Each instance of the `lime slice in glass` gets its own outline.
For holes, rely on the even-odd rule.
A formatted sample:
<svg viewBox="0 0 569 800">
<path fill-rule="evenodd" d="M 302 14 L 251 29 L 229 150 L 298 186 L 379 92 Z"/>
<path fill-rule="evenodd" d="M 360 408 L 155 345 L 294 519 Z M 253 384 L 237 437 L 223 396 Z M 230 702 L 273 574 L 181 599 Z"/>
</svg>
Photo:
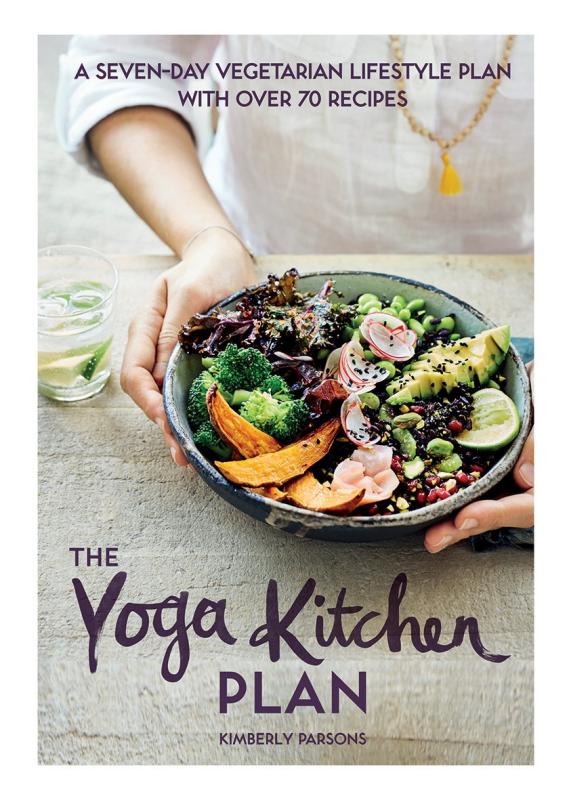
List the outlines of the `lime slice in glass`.
<svg viewBox="0 0 569 800">
<path fill-rule="evenodd" d="M 520 418 L 516 407 L 512 400 L 502 391 L 492 388 L 484 388 L 472 394 L 473 406 L 471 415 L 472 429 L 465 430 L 456 437 L 456 441 L 465 447 L 480 450 L 497 450 L 512 442 L 518 434 L 520 427 Z"/>
<path fill-rule="evenodd" d="M 52 386 L 69 387 L 73 386 L 86 368 L 89 362 L 92 357 L 92 353 L 88 354 L 69 355 L 58 358 L 56 353 L 54 358 L 46 363 L 46 358 L 43 353 L 38 368 L 38 377 L 41 382 Z"/>
<path fill-rule="evenodd" d="M 88 381 L 92 379 L 95 374 L 99 372 L 103 364 L 104 358 L 108 351 L 112 340 L 110 337 L 109 339 L 101 344 L 96 348 L 81 374 Z"/>
<path fill-rule="evenodd" d="M 74 386 L 79 381 L 90 381 L 95 377 L 108 365 L 110 354 L 111 336 L 110 338 L 96 346 L 92 344 L 73 349 L 62 353 L 43 352 L 38 354 L 38 375 L 40 382 L 48 385 L 68 388 Z"/>
</svg>

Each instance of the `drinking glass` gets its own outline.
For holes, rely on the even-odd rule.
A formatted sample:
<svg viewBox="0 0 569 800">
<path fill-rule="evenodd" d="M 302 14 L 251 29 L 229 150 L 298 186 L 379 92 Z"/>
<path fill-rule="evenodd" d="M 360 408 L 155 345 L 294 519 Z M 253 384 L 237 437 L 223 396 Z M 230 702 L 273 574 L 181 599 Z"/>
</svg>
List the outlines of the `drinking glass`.
<svg viewBox="0 0 569 800">
<path fill-rule="evenodd" d="M 90 248 L 79 246 L 54 246 L 41 249 L 38 255 L 38 387 L 41 394 L 59 401 L 74 401 L 88 398 L 102 391 L 110 376 L 113 308 L 118 279 L 116 268 L 106 256 Z"/>
</svg>

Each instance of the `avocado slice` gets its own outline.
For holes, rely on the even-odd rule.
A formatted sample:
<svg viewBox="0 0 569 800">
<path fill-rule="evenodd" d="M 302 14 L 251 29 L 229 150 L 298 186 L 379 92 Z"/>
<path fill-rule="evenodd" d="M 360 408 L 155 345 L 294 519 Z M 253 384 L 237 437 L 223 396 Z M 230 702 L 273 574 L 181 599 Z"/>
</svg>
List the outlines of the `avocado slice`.
<svg viewBox="0 0 569 800">
<path fill-rule="evenodd" d="M 394 405 L 411 402 L 415 398 L 428 399 L 442 393 L 448 393 L 459 384 L 465 384 L 473 388 L 486 385 L 502 364 L 509 347 L 510 339 L 510 327 L 507 325 L 484 331 L 473 337 L 466 337 L 443 345 L 439 345 L 430 349 L 409 365 L 411 368 L 387 385 L 386 389 L 389 396 L 388 403 Z"/>
<path fill-rule="evenodd" d="M 493 339 L 503 353 L 506 354 L 510 346 L 511 334 L 509 325 L 504 325 L 491 330 L 490 332 Z"/>
</svg>

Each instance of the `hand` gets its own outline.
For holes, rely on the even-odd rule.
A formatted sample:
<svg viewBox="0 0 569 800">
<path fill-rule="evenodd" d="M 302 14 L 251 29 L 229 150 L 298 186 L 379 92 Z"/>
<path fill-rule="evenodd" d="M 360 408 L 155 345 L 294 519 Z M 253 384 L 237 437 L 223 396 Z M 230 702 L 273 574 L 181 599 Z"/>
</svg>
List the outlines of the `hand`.
<svg viewBox="0 0 569 800">
<path fill-rule="evenodd" d="M 432 553 L 436 553 L 465 538 L 502 527 L 525 528 L 534 524 L 534 433 L 532 429 L 513 472 L 514 481 L 520 488 L 522 492 L 494 500 L 479 500 L 461 509 L 454 519 L 436 524 L 427 530 L 424 542 L 426 549 Z M 533 378 L 531 364 L 529 368 L 530 378 Z"/>
<path fill-rule="evenodd" d="M 159 426 L 175 463 L 183 467 L 188 463 L 180 447 L 173 436 L 167 422 L 160 390 L 169 358 L 176 343 L 180 327 L 195 313 L 205 310 L 227 295 L 252 282 L 254 278 L 254 263 L 244 247 L 227 232 L 213 229 L 204 233 L 191 245 L 185 258 L 176 265 L 162 273 L 155 282 L 145 304 L 130 324 L 121 373 L 121 387 L 143 411 L 149 419 Z"/>
</svg>

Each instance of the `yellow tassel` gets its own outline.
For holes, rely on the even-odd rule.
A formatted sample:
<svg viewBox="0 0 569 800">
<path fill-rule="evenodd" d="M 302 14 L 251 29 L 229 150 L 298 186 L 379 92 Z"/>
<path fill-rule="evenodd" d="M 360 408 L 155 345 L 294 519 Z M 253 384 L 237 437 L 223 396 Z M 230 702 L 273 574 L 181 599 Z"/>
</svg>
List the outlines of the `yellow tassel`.
<svg viewBox="0 0 569 800">
<path fill-rule="evenodd" d="M 444 166 L 439 187 L 439 192 L 444 195 L 459 195 L 462 191 L 462 184 L 459 176 L 450 161 L 449 155 L 447 151 L 443 151 L 441 156 Z"/>
</svg>

